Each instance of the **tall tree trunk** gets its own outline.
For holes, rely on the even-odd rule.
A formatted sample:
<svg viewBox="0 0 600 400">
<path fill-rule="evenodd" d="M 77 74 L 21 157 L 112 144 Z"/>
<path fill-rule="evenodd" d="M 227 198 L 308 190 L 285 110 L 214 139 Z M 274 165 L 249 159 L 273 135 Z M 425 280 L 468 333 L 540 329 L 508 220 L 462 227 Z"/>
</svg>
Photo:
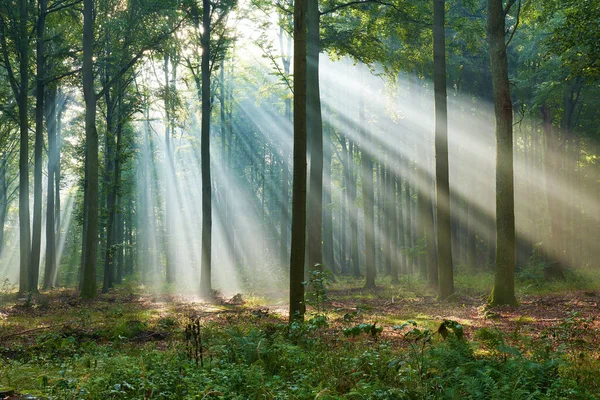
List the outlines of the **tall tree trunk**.
<svg viewBox="0 0 600 400">
<path fill-rule="evenodd" d="M 505 38 L 505 16 L 508 10 L 503 9 L 502 0 L 488 0 L 488 13 L 487 30 L 490 49 L 490 56 L 496 123 L 496 265 L 494 286 L 490 298 L 490 304 L 494 305 L 503 304 L 516 304 L 514 289 L 515 245 L 514 191 L 513 158 L 513 130 L 512 126 L 513 118 L 513 112 L 508 75 L 508 67 Z"/>
<path fill-rule="evenodd" d="M 113 188 L 111 184 L 114 176 L 115 162 L 114 122 L 115 98 L 111 97 L 111 92 L 108 88 L 105 92 L 106 113 L 105 154 L 104 188 L 106 203 L 106 211 L 107 216 L 106 223 L 106 233 L 104 265 L 104 274 L 103 278 L 102 293 L 107 293 L 109 289 L 113 287 L 114 275 L 112 256 L 112 249 L 114 238 L 114 233 L 113 229 L 114 225 L 114 210 L 115 198 Z M 104 69 L 103 85 L 107 85 L 110 79 L 107 65 Z M 107 33 L 106 44 L 106 55 L 110 57 L 109 39 Z"/>
<path fill-rule="evenodd" d="M 83 57 L 82 78 L 85 104 L 86 164 L 85 190 L 84 197 L 85 209 L 84 216 L 85 220 L 83 233 L 84 241 L 83 247 L 81 297 L 86 298 L 92 298 L 96 296 L 96 261 L 98 238 L 98 136 L 95 125 L 96 109 L 96 95 L 94 91 L 93 60 L 94 25 L 94 0 L 83 0 L 84 6 L 83 15 L 84 19 L 83 30 Z"/>
<path fill-rule="evenodd" d="M 38 287 L 41 249 L 42 211 L 42 152 L 44 145 L 43 133 L 44 129 L 43 119 L 44 115 L 45 67 L 45 45 L 44 38 L 47 0 L 38 0 L 38 10 L 36 48 L 36 100 L 35 121 L 34 168 L 34 194 L 33 217 L 32 245 L 31 264 L 32 269 L 31 272 L 30 290 L 37 291 Z"/>
<path fill-rule="evenodd" d="M 56 139 L 56 100 L 57 92 L 56 87 L 52 87 L 47 91 L 46 106 L 46 120 L 48 139 L 48 159 L 47 186 L 48 190 L 47 195 L 47 205 L 46 210 L 47 214 L 46 221 L 46 252 L 44 281 L 43 288 L 48 289 L 53 286 L 56 267 L 56 245 L 55 212 L 55 183 L 57 148 Z"/>
<path fill-rule="evenodd" d="M 307 0 L 296 0 L 294 7 L 294 107 L 294 133 L 293 156 L 293 187 L 292 210 L 291 248 L 290 263 L 290 307 L 289 311 L 290 321 L 303 320 L 305 311 L 304 298 L 304 287 L 302 283 L 304 279 L 306 226 L 306 203 L 307 167 L 306 163 L 307 137 L 307 47 Z"/>
<path fill-rule="evenodd" d="M 124 221 L 123 214 L 121 208 L 122 196 L 119 194 L 117 198 L 117 202 L 116 207 L 117 208 L 115 220 L 116 220 L 116 243 L 118 246 L 116 250 L 117 251 L 116 264 L 117 265 L 115 282 L 118 284 L 122 283 L 124 272 L 124 230 Z"/>
<path fill-rule="evenodd" d="M 348 166 L 349 164 L 350 180 L 349 186 L 350 194 L 350 202 L 349 206 L 350 212 L 349 218 L 350 220 L 351 242 L 351 256 L 353 275 L 356 279 L 361 277 L 360 269 L 360 263 L 358 239 L 358 208 L 356 204 L 357 188 L 357 179 L 355 175 L 355 171 L 354 154 L 357 150 L 356 146 L 352 140 L 348 137 L 349 143 L 349 159 Z"/>
<path fill-rule="evenodd" d="M 391 283 L 395 284 L 399 283 L 400 259 L 401 261 L 400 246 L 398 245 L 399 227 L 399 221 L 400 221 L 398 213 L 397 193 L 400 189 L 398 185 L 398 175 L 393 172 L 390 182 L 390 191 L 389 196 L 390 198 L 391 216 L 390 220 L 391 228 L 390 240 L 391 254 Z"/>
<path fill-rule="evenodd" d="M 202 47 L 202 58 L 201 62 L 202 76 L 202 112 L 201 135 L 201 154 L 202 198 L 202 245 L 201 268 L 201 295 L 205 297 L 212 297 L 211 258 L 212 220 L 212 196 L 210 162 L 210 115 L 211 107 L 210 103 L 211 99 L 210 76 L 210 42 L 211 26 L 210 22 L 211 14 L 211 4 L 210 0 L 203 0 L 203 22 Z"/>
<path fill-rule="evenodd" d="M 433 27 L 434 49 L 435 135 L 436 175 L 436 204 L 438 275 L 438 295 L 440 299 L 445 299 L 454 293 L 451 236 L 450 196 L 449 187 L 447 108 L 446 75 L 445 38 L 445 0 L 434 0 L 434 22 Z"/>
<path fill-rule="evenodd" d="M 410 185 L 407 177 L 405 177 L 403 187 L 404 185 L 404 206 L 402 207 L 403 221 L 403 240 L 404 260 L 405 260 L 403 269 L 405 274 L 411 274 L 413 271 L 414 260 L 410 251 L 412 246 L 411 243 L 412 228 L 411 219 L 411 206 Z M 407 167 L 406 171 L 408 171 L 408 159 L 407 162 Z"/>
<path fill-rule="evenodd" d="M 18 102 L 20 137 L 19 168 L 19 220 L 20 242 L 20 269 L 19 292 L 24 293 L 32 289 L 30 286 L 32 270 L 31 265 L 31 240 L 29 198 L 29 142 L 28 138 L 29 132 L 28 105 L 29 70 L 29 48 L 27 23 L 28 19 L 28 4 L 27 0 L 20 0 L 19 5 L 19 51 L 20 89 L 14 89 Z"/>
<path fill-rule="evenodd" d="M 55 231 L 56 249 L 60 250 L 59 244 L 61 236 L 61 198 L 60 194 L 61 176 L 61 159 L 62 137 L 62 118 L 66 105 L 66 97 L 59 88 L 57 93 L 56 126 L 56 142 L 54 183 L 55 187 Z M 60 256 L 57 256 L 57 266 L 56 271 L 60 262 Z M 56 278 L 55 276 L 53 284 L 56 285 Z"/>
<path fill-rule="evenodd" d="M 5 244 L 5 227 L 7 211 L 8 204 L 7 203 L 7 181 L 6 177 L 7 159 L 7 154 L 3 152 L 0 156 L 0 259 L 2 256 Z"/>
<path fill-rule="evenodd" d="M 164 124 L 165 128 L 165 137 L 164 135 L 168 178 L 165 187 L 165 231 L 166 235 L 165 246 L 165 265 L 166 279 L 167 283 L 172 283 L 176 281 L 176 276 L 173 247 L 176 241 L 174 237 L 173 220 L 173 194 L 176 190 L 174 186 L 176 177 L 174 170 L 174 163 L 171 136 L 172 134 L 171 129 L 172 109 L 170 101 L 173 95 L 169 82 L 170 78 L 169 73 L 169 54 L 165 52 L 164 61 L 165 95 L 164 96 L 165 120 Z"/>
<path fill-rule="evenodd" d="M 310 147 L 310 160 L 308 210 L 308 239 L 307 244 L 308 268 L 312 269 L 323 262 L 322 232 L 323 184 L 323 136 L 319 79 L 320 27 L 320 18 L 318 6 L 318 0 L 307 0 L 307 86 L 306 90 L 307 102 L 307 125 L 308 143 Z"/>
<path fill-rule="evenodd" d="M 121 112 L 121 103 L 122 93 L 117 93 L 116 106 L 117 113 L 116 114 L 117 119 L 116 134 L 116 147 L 111 155 L 112 173 L 110 177 L 112 180 L 107 188 L 108 194 L 108 206 L 107 229 L 105 255 L 105 272 L 102 292 L 106 294 L 111 287 L 112 289 L 115 276 L 115 246 L 117 243 L 117 228 L 118 224 L 117 217 L 117 203 L 119 194 L 120 180 L 120 165 L 122 138 L 123 122 Z M 119 91 L 122 91 L 118 84 Z"/>
<path fill-rule="evenodd" d="M 324 204 L 323 211 L 323 241 L 324 261 L 326 269 L 331 272 L 332 280 L 336 269 L 334 262 L 333 220 L 332 202 L 331 171 L 332 152 L 331 133 L 332 128 L 330 123 L 325 130 L 324 145 L 324 167 L 323 171 L 324 175 L 323 194 L 323 200 Z"/>
<path fill-rule="evenodd" d="M 365 113 L 364 90 L 359 99 L 359 124 L 361 131 L 361 160 L 362 182 L 363 205 L 365 238 L 365 246 L 366 288 L 375 288 L 376 263 L 375 246 L 375 231 L 374 208 L 373 162 L 367 149 L 367 145 L 370 140 L 370 133 L 367 131 Z"/>
<path fill-rule="evenodd" d="M 350 187 L 351 181 L 350 177 L 349 160 L 350 159 L 348 147 L 346 144 L 346 138 L 340 133 L 339 138 L 342 149 L 342 154 L 341 158 L 343 170 L 344 188 L 342 196 L 342 205 L 340 215 L 341 232 L 340 247 L 340 258 L 342 273 L 346 275 L 349 271 L 349 263 L 351 259 L 347 253 L 347 242 L 346 221 L 349 217 L 351 212 L 350 209 L 351 205 L 349 200 L 350 194 Z"/>
</svg>

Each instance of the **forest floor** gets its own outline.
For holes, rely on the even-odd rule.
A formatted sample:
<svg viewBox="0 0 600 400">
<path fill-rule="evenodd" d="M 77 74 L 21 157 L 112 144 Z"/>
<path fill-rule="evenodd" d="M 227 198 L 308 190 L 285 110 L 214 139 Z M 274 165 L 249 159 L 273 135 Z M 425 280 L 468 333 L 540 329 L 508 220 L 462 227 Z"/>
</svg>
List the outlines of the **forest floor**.
<svg viewBox="0 0 600 400">
<path fill-rule="evenodd" d="M 373 290 L 364 289 L 360 280 L 346 279 L 333 285 L 308 308 L 306 324 L 288 326 L 286 301 L 277 292 L 265 297 L 239 295 L 207 303 L 181 295 L 145 293 L 129 283 L 91 301 L 81 300 L 73 290 L 59 289 L 16 300 L 13 294 L 3 294 L 0 305 L 0 398 L 33 398 L 297 398 L 425 398 L 448 397 L 446 393 L 475 398 L 596 398 L 600 393 L 597 375 L 600 365 L 600 288 L 589 282 L 562 283 L 518 289 L 519 306 L 486 308 L 486 289 L 463 285 L 448 301 L 440 302 L 426 285 L 415 277 L 396 286 L 385 285 Z M 524 382 L 536 382 L 530 388 Z M 490 371 L 481 377 L 480 370 Z"/>
</svg>

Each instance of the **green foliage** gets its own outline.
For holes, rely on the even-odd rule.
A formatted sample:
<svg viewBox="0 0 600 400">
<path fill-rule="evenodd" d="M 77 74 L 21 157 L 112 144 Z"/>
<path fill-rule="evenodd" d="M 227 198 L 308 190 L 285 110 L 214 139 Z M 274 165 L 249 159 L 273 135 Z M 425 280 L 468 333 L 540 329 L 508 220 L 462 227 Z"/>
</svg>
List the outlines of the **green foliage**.
<svg viewBox="0 0 600 400">
<path fill-rule="evenodd" d="M 377 326 L 376 323 L 362 323 L 352 327 L 344 329 L 343 333 L 346 337 L 350 337 L 357 336 L 363 333 L 370 334 L 372 338 L 376 338 L 383 330 L 383 326 Z"/>
<path fill-rule="evenodd" d="M 337 332 L 312 336 L 313 341 L 297 343 L 290 337 L 288 325 L 275 321 L 261 322 L 233 321 L 228 327 L 212 322 L 197 324 L 204 348 L 204 365 L 197 365 L 194 358 L 190 359 L 182 335 L 158 344 L 150 343 L 116 349 L 110 344 L 78 339 L 75 332 L 40 334 L 31 348 L 1 353 L 0 384 L 51 398 L 121 399 L 144 398 L 168 399 L 173 398 L 189 399 L 200 398 L 244 399 L 256 397 L 302 399 L 327 398 L 331 399 L 467 398 L 496 399 L 589 398 L 598 393 L 585 389 L 595 387 L 590 382 L 593 363 L 581 364 L 571 356 L 581 357 L 560 347 L 559 343 L 573 343 L 574 348 L 585 350 L 586 344 L 576 340 L 585 329 L 592 329 L 593 320 L 574 313 L 557 324 L 533 346 L 520 336 L 511 337 L 515 344 L 507 345 L 507 338 L 497 329 L 480 329 L 475 335 L 477 342 L 465 340 L 462 324 L 448 320 L 442 322 L 437 332 L 420 326 L 414 321 L 395 326 L 394 330 L 403 332 L 403 344 L 400 349 L 382 337 L 384 326 L 365 323 Z M 359 341 L 362 333 L 377 336 L 380 340 Z M 532 352 L 521 352 L 517 347 L 526 345 Z M 121 322 L 119 331 L 125 334 L 127 324 Z M 142 327 L 151 328 L 149 322 L 143 321 Z"/>
</svg>

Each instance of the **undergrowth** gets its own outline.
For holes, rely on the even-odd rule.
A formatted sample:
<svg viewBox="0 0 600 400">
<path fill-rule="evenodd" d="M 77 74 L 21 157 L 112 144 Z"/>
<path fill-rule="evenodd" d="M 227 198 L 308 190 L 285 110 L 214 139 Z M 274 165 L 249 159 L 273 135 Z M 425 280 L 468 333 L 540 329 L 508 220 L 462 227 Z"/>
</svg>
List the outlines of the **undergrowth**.
<svg viewBox="0 0 600 400">
<path fill-rule="evenodd" d="M 468 332 L 456 321 L 407 321 L 397 324 L 371 318 L 368 310 L 360 307 L 341 316 L 332 311 L 327 274 L 316 271 L 306 284 L 310 291 L 306 321 L 292 324 L 266 310 L 240 307 L 239 312 L 209 316 L 172 311 L 158 315 L 149 311 L 136 311 L 125 303 L 99 307 L 103 323 L 98 324 L 99 312 L 82 305 L 58 329 L 37 331 L 0 342 L 0 386 L 49 399 L 423 399 L 429 398 L 450 399 L 591 399 L 600 396 L 597 372 L 600 368 L 597 351 L 588 339 L 597 328 L 593 319 L 574 312 L 535 335 L 525 334 L 526 321 L 519 321 L 510 333 L 489 326 Z"/>
</svg>

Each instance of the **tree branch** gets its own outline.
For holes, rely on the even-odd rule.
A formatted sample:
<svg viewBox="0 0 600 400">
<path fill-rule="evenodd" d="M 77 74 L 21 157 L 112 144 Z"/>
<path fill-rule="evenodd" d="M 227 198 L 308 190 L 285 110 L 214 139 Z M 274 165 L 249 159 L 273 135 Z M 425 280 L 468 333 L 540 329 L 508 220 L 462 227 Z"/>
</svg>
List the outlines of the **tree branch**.
<svg viewBox="0 0 600 400">
<path fill-rule="evenodd" d="M 56 12 L 58 12 L 76 5 L 82 2 L 82 0 L 75 0 L 69 3 L 65 0 L 66 1 L 61 1 L 55 3 L 49 7 L 46 13 L 47 15 Z"/>
<path fill-rule="evenodd" d="M 517 0 L 508 0 L 508 1 L 503 11 L 504 17 L 508 14 L 513 5 L 515 4 Z M 519 3 L 520 5 L 520 0 Z"/>
<path fill-rule="evenodd" d="M 513 28 L 510 36 L 505 46 L 505 50 L 507 49 L 515 34 L 520 22 L 521 2 L 521 0 L 519 0 L 518 7 L 517 15 L 516 18 L 516 22 Z M 514 3 L 515 0 L 510 0 Z"/>
</svg>

